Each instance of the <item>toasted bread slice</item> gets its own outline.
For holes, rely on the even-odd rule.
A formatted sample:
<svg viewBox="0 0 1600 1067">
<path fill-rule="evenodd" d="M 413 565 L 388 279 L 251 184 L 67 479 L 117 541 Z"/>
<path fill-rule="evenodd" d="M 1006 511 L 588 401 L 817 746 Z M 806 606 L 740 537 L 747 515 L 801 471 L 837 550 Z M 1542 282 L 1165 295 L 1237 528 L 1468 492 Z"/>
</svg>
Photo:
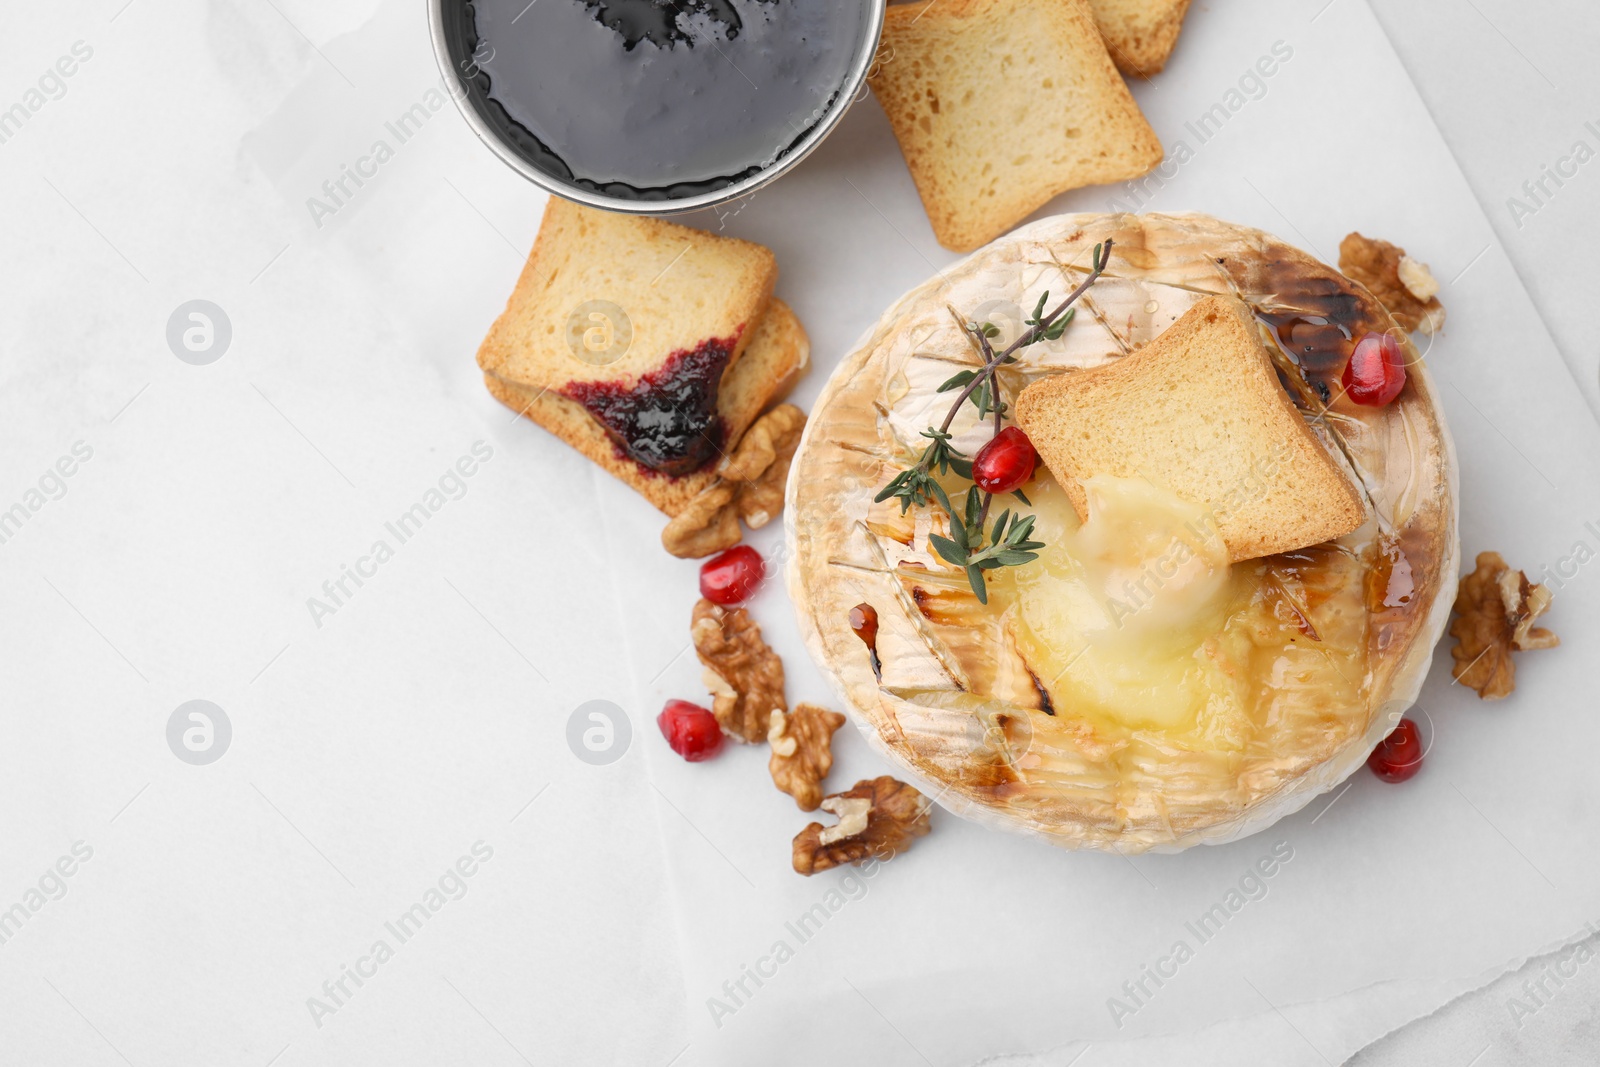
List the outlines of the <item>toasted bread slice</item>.
<svg viewBox="0 0 1600 1067">
<path fill-rule="evenodd" d="M 1154 341 L 1114 364 L 1052 376 L 1029 385 L 1016 400 L 1018 421 L 1083 518 L 1087 516 L 1086 494 L 1079 480 L 1096 475 L 1141 477 L 1208 508 L 1234 562 L 1284 552 L 1341 537 L 1361 527 L 1368 517 L 1363 498 L 1344 468 L 1324 449 L 1280 384 L 1252 314 L 1236 299 L 1213 296 L 1200 301 Z"/>
<path fill-rule="evenodd" d="M 715 480 L 716 461 L 689 475 L 674 477 L 654 472 L 627 455 L 583 406 L 553 390 L 535 388 L 485 372 L 486 388 L 502 403 L 554 433 L 603 468 L 634 488 L 668 516 L 676 516 L 697 494 Z M 724 452 L 731 452 L 753 421 L 770 405 L 784 396 L 809 364 L 809 339 L 789 305 L 773 298 L 740 363 L 725 374 L 718 397 L 718 413 L 723 425 Z"/>
<path fill-rule="evenodd" d="M 1148 77 L 1162 70 L 1177 41 L 1190 0 L 1090 0 L 1095 19 L 1104 37 L 1112 58 L 1119 70 L 1131 77 Z"/>
<path fill-rule="evenodd" d="M 1058 194 L 1079 187 L 1136 177 L 1149 171 L 1164 158 L 1161 144 L 1117 73 L 1085 0 L 932 0 L 889 7 L 882 38 L 894 57 L 879 66 L 870 83 L 889 118 L 940 244 L 955 251 L 970 251 L 1005 232 Z"/>
<path fill-rule="evenodd" d="M 478 351 L 479 367 L 503 381 L 563 395 L 606 422 L 631 455 L 646 466 L 673 474 L 687 474 L 715 460 L 717 447 L 726 447 L 711 431 L 721 377 L 738 364 L 766 309 L 776 272 L 773 254 L 766 247 L 649 218 L 606 213 L 551 197 L 537 239 L 514 292 Z"/>
</svg>

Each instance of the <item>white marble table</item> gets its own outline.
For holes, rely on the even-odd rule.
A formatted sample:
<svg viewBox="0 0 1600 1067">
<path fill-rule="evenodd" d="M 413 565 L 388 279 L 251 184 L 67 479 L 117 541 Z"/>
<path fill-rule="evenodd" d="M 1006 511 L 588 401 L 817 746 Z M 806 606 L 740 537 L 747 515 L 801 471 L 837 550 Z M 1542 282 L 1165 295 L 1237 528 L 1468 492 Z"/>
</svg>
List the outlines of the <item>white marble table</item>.
<svg viewBox="0 0 1600 1067">
<path fill-rule="evenodd" d="M 469 358 L 532 242 L 540 199 L 478 146 L 438 94 L 415 0 L 73 0 L 8 9 L 0 63 L 0 508 L 26 512 L 0 535 L 0 955 L 0 1063 L 153 1065 L 923 1063 L 1243 1063 L 1499 1063 L 1576 1053 L 1593 965 L 1515 1031 L 1508 1004 L 1600 910 L 1592 849 L 1569 846 L 1600 823 L 1588 754 L 1600 741 L 1584 666 L 1600 615 L 1590 567 L 1563 597 L 1563 649 L 1529 671 L 1522 700 L 1482 710 L 1451 690 L 1438 662 L 1424 702 L 1448 716 L 1450 738 L 1407 792 L 1360 779 L 1326 816 L 1311 808 L 1278 826 L 1298 856 L 1259 905 L 1124 1030 L 1110 1028 L 1102 1002 L 1190 909 L 1209 903 L 1275 836 L 1126 865 L 1114 857 L 1056 855 L 943 817 L 935 833 L 846 902 L 780 978 L 720 1030 L 707 1021 L 707 997 L 839 879 L 799 882 L 784 867 L 796 813 L 765 797 L 764 761 L 748 750 L 693 768 L 663 750 L 651 718 L 665 695 L 699 696 L 699 672 L 683 646 L 695 569 L 657 554 L 658 514 L 486 397 Z M 1531 568 L 1557 559 L 1600 511 L 1600 344 L 1588 322 L 1600 276 L 1600 162 L 1587 162 L 1525 214 L 1506 205 L 1583 140 L 1600 150 L 1600 14 L 1584 0 L 1370 0 L 1468 180 L 1462 180 L 1360 0 L 1213 0 L 1197 3 L 1169 78 L 1139 94 L 1172 132 L 1194 98 L 1214 99 L 1283 27 L 1297 54 L 1270 92 L 1163 191 L 1156 208 L 1203 207 L 1328 248 L 1355 225 L 1426 249 L 1455 300 L 1436 363 L 1466 463 L 1467 548 L 1500 547 Z M 807 164 L 725 224 L 780 248 L 782 293 L 808 322 L 824 372 L 890 299 L 951 258 L 935 245 L 876 107 L 866 103 Z M 1344 67 L 1395 100 L 1351 89 L 1367 119 L 1403 141 L 1331 145 L 1329 165 L 1361 167 L 1351 180 L 1300 174 L 1265 146 L 1270 124 L 1299 106 L 1332 117 Z M 612 763 L 585 761 L 568 742 L 568 717 L 594 699 L 622 708 L 632 736 Z M 753 609 L 790 665 L 790 699 L 830 699 L 801 653 L 782 596 L 766 590 Z M 328 214 L 307 202 L 383 137 L 394 151 Z M 948 922 L 948 961 L 918 935 L 965 900 L 987 903 L 982 921 Z M 844 738 L 837 780 L 884 772 L 857 737 Z M 1002 936 L 1040 902 L 1048 943 Z M 1057 206 L 1098 210 L 1114 191 L 1094 189 Z M 386 125 L 405 112 L 427 115 L 402 139 Z M 400 535 L 390 527 L 419 503 L 429 518 Z"/>
</svg>

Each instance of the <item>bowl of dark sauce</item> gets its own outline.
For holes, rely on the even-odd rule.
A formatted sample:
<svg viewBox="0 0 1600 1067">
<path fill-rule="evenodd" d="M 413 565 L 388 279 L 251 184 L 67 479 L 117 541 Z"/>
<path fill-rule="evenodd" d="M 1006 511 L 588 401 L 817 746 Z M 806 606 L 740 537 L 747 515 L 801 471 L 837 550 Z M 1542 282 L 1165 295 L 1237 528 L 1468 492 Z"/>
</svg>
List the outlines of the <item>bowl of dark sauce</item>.
<svg viewBox="0 0 1600 1067">
<path fill-rule="evenodd" d="M 435 54 L 461 111 L 478 137 L 516 171 L 556 195 L 607 210 L 656 214 L 703 209 L 747 194 L 794 166 L 830 132 L 860 92 L 876 51 L 887 0 L 428 0 Z"/>
</svg>

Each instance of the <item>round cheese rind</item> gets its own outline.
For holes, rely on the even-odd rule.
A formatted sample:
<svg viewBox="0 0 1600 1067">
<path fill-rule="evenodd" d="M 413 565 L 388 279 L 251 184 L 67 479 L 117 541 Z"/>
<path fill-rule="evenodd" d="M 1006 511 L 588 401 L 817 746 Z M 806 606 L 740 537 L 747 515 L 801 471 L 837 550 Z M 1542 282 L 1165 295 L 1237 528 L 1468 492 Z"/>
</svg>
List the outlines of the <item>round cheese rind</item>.
<svg viewBox="0 0 1600 1067">
<path fill-rule="evenodd" d="M 1263 232 L 1198 215 L 1080 214 L 1042 219 L 987 246 L 898 300 L 837 367 L 812 412 L 789 479 L 785 516 L 789 547 L 787 581 L 807 648 L 872 744 L 953 813 L 1064 846 L 1131 853 L 1229 841 L 1267 827 L 1350 775 L 1416 700 L 1453 603 L 1458 563 L 1456 458 L 1425 362 L 1407 338 L 1408 384 L 1398 399 L 1382 409 L 1362 407 L 1344 397 L 1338 380 L 1354 338 L 1394 323 L 1370 292 L 1309 255 Z M 1101 738 L 1075 725 L 1073 710 L 1026 698 L 1030 686 L 994 622 L 966 605 L 949 608 L 906 594 L 905 569 L 939 565 L 926 550 L 929 512 L 892 519 L 872 498 L 925 445 L 919 430 L 942 419 L 953 394 L 935 391 L 954 371 L 977 363 L 959 322 L 992 321 L 1012 340 L 1045 289 L 1057 300 L 1084 278 L 1096 243 L 1115 241 L 1109 269 L 1080 303 L 1076 320 L 1059 340 L 1026 347 L 1002 384 L 1008 396 L 1040 376 L 1110 363 L 1155 338 L 1205 295 L 1233 296 L 1253 310 L 1286 384 L 1317 434 L 1360 483 L 1375 518 L 1329 550 L 1351 564 L 1337 574 L 1347 599 L 1363 604 L 1366 672 L 1357 706 L 1315 707 L 1316 694 L 1284 693 L 1284 707 L 1304 711 L 1258 727 L 1246 746 L 1223 752 L 1191 750 L 1152 731 L 1132 731 L 1114 755 Z M 880 678 L 867 649 L 849 626 L 849 609 L 862 602 L 878 610 Z M 990 432 L 968 407 L 953 426 L 956 446 L 970 456 Z"/>
</svg>

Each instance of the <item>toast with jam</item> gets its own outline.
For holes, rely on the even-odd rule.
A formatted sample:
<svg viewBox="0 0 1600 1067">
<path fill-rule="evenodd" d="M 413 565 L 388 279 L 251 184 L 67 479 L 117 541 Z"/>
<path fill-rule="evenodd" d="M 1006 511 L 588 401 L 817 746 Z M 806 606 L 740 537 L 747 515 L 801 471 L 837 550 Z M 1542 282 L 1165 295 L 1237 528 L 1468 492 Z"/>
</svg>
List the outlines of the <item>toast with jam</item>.
<svg viewBox="0 0 1600 1067">
<path fill-rule="evenodd" d="M 557 391 L 529 387 L 485 372 L 487 390 L 502 403 L 551 432 L 637 491 L 664 513 L 674 517 L 696 496 L 715 481 L 719 454 L 698 471 L 673 477 L 664 476 L 620 453 L 613 436 L 580 405 Z M 717 397 L 717 410 L 726 434 L 725 450 L 732 449 L 761 412 L 784 397 L 809 364 L 809 340 L 788 304 L 774 298 L 740 361 L 724 375 Z"/>
<path fill-rule="evenodd" d="M 807 363 L 810 348 L 803 329 L 788 306 L 770 298 L 776 270 L 773 254 L 763 246 L 649 218 L 607 213 L 551 198 L 538 237 L 511 299 L 480 347 L 477 358 L 490 394 L 562 439 L 632 487 L 667 515 L 675 515 L 716 477 L 712 471 L 766 406 L 782 394 Z"/>
</svg>

